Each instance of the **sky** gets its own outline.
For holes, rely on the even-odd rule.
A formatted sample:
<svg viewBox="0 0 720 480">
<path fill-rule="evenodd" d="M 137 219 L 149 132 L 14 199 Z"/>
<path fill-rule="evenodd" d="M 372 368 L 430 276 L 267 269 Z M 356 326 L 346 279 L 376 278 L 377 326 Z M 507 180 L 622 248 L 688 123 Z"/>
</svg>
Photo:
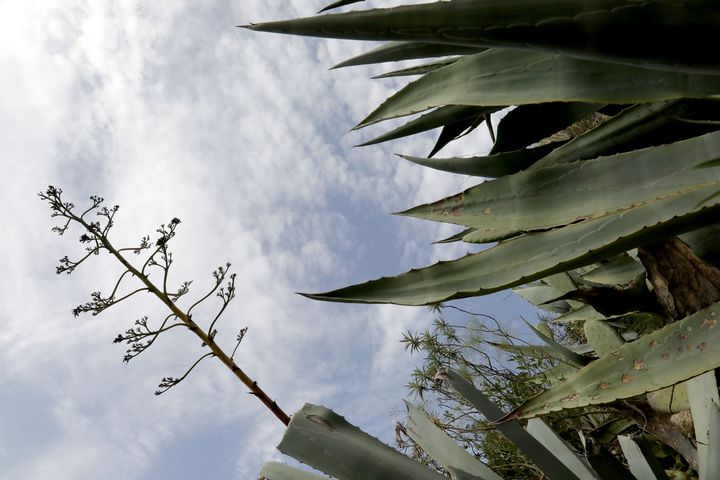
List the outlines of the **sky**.
<svg viewBox="0 0 720 480">
<path fill-rule="evenodd" d="M 402 65 L 329 70 L 331 66 L 375 45 L 277 36 L 235 28 L 245 23 L 311 15 L 326 4 L 317 0 L 244 0 L 222 1 L 0 0 L 0 135 L 3 190 L 0 211 L 5 224 L 0 243 L 0 479 L 253 479 L 266 460 L 288 461 L 275 449 L 285 428 L 216 360 L 206 360 L 182 383 L 160 397 L 152 395 L 163 376 L 180 376 L 202 352 L 197 340 L 185 333 L 167 333 L 150 349 L 127 365 L 122 362 L 125 348 L 110 342 L 145 314 L 154 322 L 164 318 L 162 305 L 148 295 L 130 299 L 97 316 L 72 317 L 71 310 L 96 290 L 109 291 L 121 269 L 109 256 L 94 257 L 69 276 L 54 274 L 58 258 L 80 254 L 79 229 L 60 237 L 50 231 L 54 223 L 36 193 L 51 185 L 63 188 L 66 199 L 85 206 L 89 195 L 101 195 L 109 205 L 120 205 L 112 235 L 115 244 L 129 246 L 175 216 L 182 220 L 172 246 L 174 260 L 170 283 L 194 280 L 189 297 L 198 298 L 212 283 L 211 271 L 232 261 L 238 295 L 220 321 L 218 341 L 231 349 L 238 329 L 249 328 L 237 355 L 238 363 L 290 415 L 306 402 L 326 405 L 377 437 L 391 443 L 394 422 L 403 418 L 408 374 L 423 359 L 411 356 L 399 341 L 403 332 L 424 329 L 434 318 L 425 308 L 318 303 L 295 294 L 328 290 L 463 255 L 467 245 L 430 245 L 456 231 L 454 227 L 388 215 L 463 190 L 478 181 L 403 163 L 393 152 L 424 156 L 433 145 L 433 135 L 362 149 L 352 147 L 390 128 L 386 125 L 350 133 L 352 127 L 401 84 L 369 77 Z M 458 303 L 513 324 L 521 314 L 532 317 L 532 309 L 508 293 Z M 490 148 L 486 132 L 480 131 L 443 150 L 442 155 L 485 153 Z M 219 303 L 208 302 L 195 319 L 212 316 Z M 387 6 L 391 2 L 375 0 L 359 6 Z"/>
</svg>

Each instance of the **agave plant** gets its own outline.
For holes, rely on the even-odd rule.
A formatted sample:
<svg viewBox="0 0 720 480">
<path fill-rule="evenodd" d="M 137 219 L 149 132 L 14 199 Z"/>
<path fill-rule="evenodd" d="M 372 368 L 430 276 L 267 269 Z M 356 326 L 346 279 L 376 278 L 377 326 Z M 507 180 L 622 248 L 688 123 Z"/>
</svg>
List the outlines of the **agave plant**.
<svg viewBox="0 0 720 480">
<path fill-rule="evenodd" d="M 445 477 L 393 449 L 347 422 L 343 417 L 324 407 L 308 404 L 295 413 L 279 447 L 279 451 L 339 480 L 374 480 L 378 479 L 439 480 Z M 619 463 L 603 446 L 579 453 L 541 420 L 536 418 L 529 421 L 525 427 L 512 420 L 497 425 L 502 433 L 513 442 L 551 479 L 583 480 L 600 479 L 614 480 L 623 478 L 654 479 L 668 478 L 644 439 L 623 435 L 617 437 L 628 466 Z M 422 409 L 407 403 L 408 415 L 407 430 L 412 439 L 455 480 L 502 480 L 499 475 L 452 440 Z M 503 412 L 456 372 L 448 371 L 442 375 L 456 390 L 488 418 L 499 419 Z M 717 437 L 720 432 L 720 411 L 714 403 L 706 401 L 700 388 L 692 398 L 703 405 L 693 412 L 709 421 L 705 438 L 708 449 L 717 448 Z M 326 477 L 276 462 L 269 462 L 263 468 L 259 477 L 268 480 L 312 480 Z M 716 456 L 702 455 L 701 471 L 705 473 L 705 478 L 718 478 L 720 463 Z M 717 390 L 714 377 L 702 377 L 698 382 Z"/>
<path fill-rule="evenodd" d="M 583 355 L 551 342 L 562 364 L 574 368 L 544 393 L 504 416 L 503 421 L 524 419 L 563 409 L 617 402 L 642 402 L 643 427 L 676 450 L 707 479 L 712 468 L 705 463 L 706 423 L 716 416 L 717 388 L 705 373 L 720 367 L 716 323 L 720 294 L 719 245 L 720 223 L 720 52 L 710 48 L 720 30 L 720 5 L 707 0 L 456 0 L 316 16 L 247 26 L 258 31 L 361 40 L 382 40 L 390 42 L 342 63 L 338 67 L 412 59 L 431 59 L 413 67 L 391 71 L 381 76 L 419 76 L 370 113 L 357 127 L 423 112 L 420 116 L 366 144 L 383 142 L 441 128 L 437 143 L 428 157 L 401 156 L 406 160 L 433 168 L 487 180 L 453 196 L 400 212 L 406 216 L 459 225 L 461 231 L 443 242 L 459 241 L 492 245 L 479 253 L 363 283 L 307 296 L 325 301 L 427 305 L 514 288 L 523 296 L 562 315 L 555 321 L 583 323 L 589 351 Z M 433 158 L 446 144 L 478 127 L 500 109 L 511 109 L 498 125 L 493 148 L 483 157 Z M 696 428 L 694 442 L 686 442 L 666 417 L 681 405 L 692 407 Z M 687 392 L 688 401 L 662 406 L 677 392 Z M 638 451 L 630 441 L 623 440 L 623 449 Z M 328 7 L 339 7 L 356 2 L 342 1 Z"/>
</svg>

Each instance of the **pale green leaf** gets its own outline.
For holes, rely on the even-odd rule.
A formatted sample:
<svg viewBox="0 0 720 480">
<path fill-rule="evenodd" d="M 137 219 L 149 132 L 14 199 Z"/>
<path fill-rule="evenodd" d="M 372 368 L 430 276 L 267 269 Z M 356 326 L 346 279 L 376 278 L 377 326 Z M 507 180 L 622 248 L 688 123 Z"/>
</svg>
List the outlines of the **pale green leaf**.
<svg viewBox="0 0 720 480">
<path fill-rule="evenodd" d="M 447 105 L 503 106 L 531 104 L 545 102 L 573 102 L 626 104 L 685 98 L 700 98 L 720 93 L 720 76 L 664 71 L 521 50 L 493 49 L 479 54 L 467 56 L 451 65 L 430 73 L 411 83 L 389 98 L 357 126 L 362 127 L 385 120 L 419 112 L 435 107 Z"/>
<path fill-rule="evenodd" d="M 549 478 L 559 480 L 579 480 L 575 473 L 566 465 L 552 454 L 549 449 L 529 433 L 518 422 L 508 422 L 497 425 L 497 429 L 511 441 L 521 452 L 541 469 Z M 447 380 L 453 388 L 476 408 L 483 415 L 491 422 L 503 416 L 503 412 L 491 401 L 470 383 L 453 370 L 442 373 L 441 377 Z"/>
<path fill-rule="evenodd" d="M 484 48 L 421 42 L 417 42 L 397 41 L 388 43 L 335 65 L 332 69 L 354 66 L 409 60 L 457 55 L 474 54 L 485 50 Z"/>
<path fill-rule="evenodd" d="M 634 207 L 648 202 L 702 186 L 717 184 L 720 190 L 720 169 L 698 169 L 694 167 L 708 158 L 720 156 L 720 131 L 666 145 L 618 154 L 586 161 L 528 170 L 482 183 L 450 197 L 404 211 L 399 214 L 427 220 L 458 224 L 476 229 L 463 240 L 482 243 L 500 240 L 525 232 L 548 229 Z M 642 184 L 638 185 L 637 178 L 643 178 Z"/>
<path fill-rule="evenodd" d="M 445 468 L 464 472 L 478 479 L 491 480 L 502 480 L 502 478 L 460 446 L 439 427 L 430 420 L 425 412 L 405 401 L 408 412 L 407 432 L 410 437 L 434 460 Z"/>
<path fill-rule="evenodd" d="M 267 480 L 328 480 L 327 477 L 318 475 L 292 467 L 288 465 L 277 462 L 268 462 L 263 467 L 259 475 Z"/>
<path fill-rule="evenodd" d="M 303 408 L 294 414 L 278 448 L 283 453 L 290 456 L 303 463 L 334 477 L 338 480 L 375 480 L 383 478 L 398 480 L 443 480 L 444 477 L 402 454 L 352 425 L 339 415 L 323 407 L 306 403 Z"/>
<path fill-rule="evenodd" d="M 671 324 L 624 345 L 614 353 L 604 356 L 581 369 L 556 386 L 527 401 L 501 420 L 529 418 L 564 409 L 606 403 L 619 399 L 628 398 L 672 385 L 714 369 L 720 366 L 720 329 L 717 318 L 720 311 L 720 302 L 682 320 Z"/>
<path fill-rule="evenodd" d="M 695 228 L 717 218 L 718 207 L 706 208 L 698 205 L 699 201 L 707 197 L 707 192 L 717 188 L 712 186 L 643 205 L 639 207 L 548 231 L 517 237 L 480 252 L 447 262 L 440 262 L 425 268 L 413 270 L 395 277 L 387 277 L 333 291 L 315 294 L 302 294 L 310 298 L 327 301 L 370 303 L 390 303 L 408 305 L 427 305 L 454 299 L 487 294 L 526 283 L 557 273 L 593 263 L 666 236 L 676 235 Z M 719 203 L 720 199 L 714 199 L 712 205 Z"/>
<path fill-rule="evenodd" d="M 667 480 L 667 476 L 657 460 L 654 456 L 645 455 L 638 444 L 630 437 L 625 435 L 621 435 L 617 437 L 625 458 L 628 462 L 630 470 L 637 480 Z"/>
<path fill-rule="evenodd" d="M 543 420 L 535 418 L 527 422 L 526 430 L 543 445 L 559 460 L 565 465 L 581 480 L 596 480 L 596 473 L 585 463 L 580 459 L 575 451 L 570 448 L 560 436 L 547 425 Z"/>
<path fill-rule="evenodd" d="M 706 470 L 710 456 L 716 456 L 717 452 L 708 450 L 709 434 L 712 413 L 720 406 L 720 399 L 714 371 L 708 371 L 708 372 L 691 379 L 686 382 L 689 401 L 692 414 L 698 453 L 698 461 L 700 480 L 713 480 L 716 478 L 707 476 Z M 713 341 L 710 337 L 707 342 Z"/>
</svg>

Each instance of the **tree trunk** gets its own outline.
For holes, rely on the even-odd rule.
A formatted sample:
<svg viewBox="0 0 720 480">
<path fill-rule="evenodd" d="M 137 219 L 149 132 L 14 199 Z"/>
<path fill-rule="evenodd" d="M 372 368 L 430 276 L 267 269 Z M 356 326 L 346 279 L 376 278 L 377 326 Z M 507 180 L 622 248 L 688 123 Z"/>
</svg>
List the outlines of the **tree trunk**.
<svg viewBox="0 0 720 480">
<path fill-rule="evenodd" d="M 670 238 L 643 246 L 638 249 L 638 256 L 647 271 L 647 277 L 654 289 L 659 304 L 670 322 L 686 317 L 720 300 L 720 270 L 697 257 L 689 246 L 677 237 Z"/>
</svg>

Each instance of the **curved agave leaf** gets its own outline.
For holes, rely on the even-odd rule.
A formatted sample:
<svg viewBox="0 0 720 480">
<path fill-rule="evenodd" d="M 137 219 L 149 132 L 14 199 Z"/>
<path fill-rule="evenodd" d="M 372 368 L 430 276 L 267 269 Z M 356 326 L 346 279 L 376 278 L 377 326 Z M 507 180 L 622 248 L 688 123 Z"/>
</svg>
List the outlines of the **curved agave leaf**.
<svg viewBox="0 0 720 480">
<path fill-rule="evenodd" d="M 444 126 L 434 146 L 428 155 L 428 157 L 432 157 L 449 143 L 470 133 L 474 130 L 481 124 L 489 118 L 488 114 L 479 117 L 453 122 Z"/>
<path fill-rule="evenodd" d="M 572 102 L 550 102 L 539 104 L 521 105 L 511 110 L 500 122 L 497 128 L 496 140 L 490 152 L 491 155 L 525 148 L 550 136 L 600 109 L 604 105 Z"/>
<path fill-rule="evenodd" d="M 317 13 L 321 13 L 326 11 L 344 6 L 360 2 L 365 0 L 339 0 L 328 5 L 322 9 L 317 12 Z"/>
<path fill-rule="evenodd" d="M 553 151 L 535 164 L 534 168 L 538 168 L 592 158 L 627 142 L 673 122 L 678 115 L 682 115 L 697 108 L 697 104 L 693 100 L 682 99 L 678 100 L 662 101 L 636 105 L 628 108 L 597 127 L 573 139 L 568 143 Z"/>
<path fill-rule="evenodd" d="M 412 135 L 448 125 L 454 122 L 472 119 L 497 111 L 498 107 L 482 107 L 452 106 L 443 106 L 431 112 L 430 112 L 372 140 L 360 144 L 357 146 L 368 146 Z"/>
<path fill-rule="evenodd" d="M 720 65 L 720 53 L 706 47 L 715 43 L 720 14 L 717 4 L 707 3 L 700 8 L 678 1 L 600 0 L 461 0 L 404 6 L 249 25 L 252 30 L 301 35 L 362 40 L 403 40 L 487 47 L 503 46 L 574 55 L 582 58 L 599 59 L 686 71 L 717 72 Z M 643 34 L 638 36 L 637 25 L 643 25 Z"/>
<path fill-rule="evenodd" d="M 700 98 L 720 93 L 720 76 L 653 70 L 631 66 L 521 50 L 493 49 L 468 56 L 448 66 L 430 73 L 408 85 L 385 101 L 355 128 L 362 127 L 385 120 L 415 113 L 443 105 L 465 105 L 488 106 L 522 105 L 546 102 L 574 102 L 630 104 L 682 98 Z"/>
<path fill-rule="evenodd" d="M 628 428 L 636 424 L 635 420 L 625 416 L 609 421 L 601 425 L 594 430 L 591 435 L 595 441 L 601 444 L 607 444 L 615 441 L 616 437 Z"/>
<path fill-rule="evenodd" d="M 585 305 L 577 309 L 569 312 L 553 319 L 552 322 L 557 323 L 566 323 L 582 321 L 586 321 L 594 319 L 598 319 L 602 320 L 606 318 L 594 309 L 591 305 Z"/>
<path fill-rule="evenodd" d="M 451 236 L 433 243 L 438 244 L 450 243 L 460 241 L 468 234 L 476 230 L 473 228 L 469 228 L 461 231 Z"/>
<path fill-rule="evenodd" d="M 292 467 L 288 465 L 277 462 L 268 462 L 263 466 L 259 475 L 261 480 L 263 479 L 270 480 L 327 480 L 327 477 L 318 475 Z"/>
<path fill-rule="evenodd" d="M 446 45 L 433 43 L 405 41 L 397 41 L 382 45 L 369 51 L 335 65 L 332 69 L 355 66 L 389 62 L 446 56 L 457 55 L 475 54 L 485 50 L 484 48 L 453 45 Z"/>
<path fill-rule="evenodd" d="M 278 448 L 283 453 L 290 456 L 339 480 L 376 480 L 382 478 L 405 480 L 444 480 L 443 476 L 400 453 L 352 425 L 343 418 L 332 411 L 321 406 L 305 404 L 302 409 L 294 414 Z M 369 463 L 368 459 L 373 457 L 374 461 Z"/>
<path fill-rule="evenodd" d="M 608 262 L 593 270 L 581 276 L 584 281 L 605 285 L 622 285 L 630 282 L 644 271 L 642 264 L 626 254 L 621 254 Z"/>
<path fill-rule="evenodd" d="M 559 142 L 532 148 L 486 156 L 441 158 L 426 158 L 403 155 L 398 156 L 411 162 L 434 169 L 453 173 L 490 178 L 495 178 L 516 173 L 529 167 L 559 146 Z"/>
<path fill-rule="evenodd" d="M 606 403 L 621 398 L 627 398 L 663 388 L 696 376 L 720 366 L 720 330 L 717 326 L 720 303 L 715 303 L 710 307 L 682 320 L 666 326 L 633 342 L 627 343 L 615 352 L 591 363 L 568 378 L 560 384 L 532 398 L 499 421 L 528 418 L 563 409 Z"/>
<path fill-rule="evenodd" d="M 388 277 L 328 292 L 302 295 L 316 300 L 362 303 L 389 303 L 407 305 L 427 305 L 454 299 L 487 294 L 529 282 L 560 272 L 590 264 L 658 239 L 688 231 L 716 219 L 720 208 L 710 206 L 720 204 L 720 198 L 713 199 L 704 207 L 697 205 L 717 186 L 713 186 L 649 203 L 629 210 L 544 232 L 526 235 L 503 242 L 489 249 L 448 262 L 440 262 L 428 267 L 413 270 L 395 277 Z"/>
<path fill-rule="evenodd" d="M 471 455 L 451 438 L 439 427 L 433 423 L 426 413 L 406 401 L 405 404 L 408 411 L 408 420 L 407 427 L 408 435 L 434 460 L 446 469 L 455 472 L 452 478 L 457 478 L 457 472 L 460 471 L 470 475 L 470 478 L 489 480 L 502 480 L 502 478 L 484 464 Z"/>
<path fill-rule="evenodd" d="M 423 64 L 394 71 L 372 77 L 372 79 L 379 79 L 406 76 L 423 75 L 456 62 L 461 58 L 459 57 L 454 57 L 448 59 L 430 63 Z"/>
<path fill-rule="evenodd" d="M 629 152 L 587 161 L 529 170 L 483 183 L 446 199 L 412 208 L 398 214 L 428 220 L 457 224 L 475 228 L 464 240 L 481 243 L 504 239 L 520 233 L 551 228 L 633 207 L 642 203 L 720 180 L 720 169 L 698 169 L 693 167 L 709 158 L 720 157 L 720 131 L 688 140 L 653 148 Z M 643 178 L 642 186 L 637 184 L 637 178 Z"/>
</svg>

